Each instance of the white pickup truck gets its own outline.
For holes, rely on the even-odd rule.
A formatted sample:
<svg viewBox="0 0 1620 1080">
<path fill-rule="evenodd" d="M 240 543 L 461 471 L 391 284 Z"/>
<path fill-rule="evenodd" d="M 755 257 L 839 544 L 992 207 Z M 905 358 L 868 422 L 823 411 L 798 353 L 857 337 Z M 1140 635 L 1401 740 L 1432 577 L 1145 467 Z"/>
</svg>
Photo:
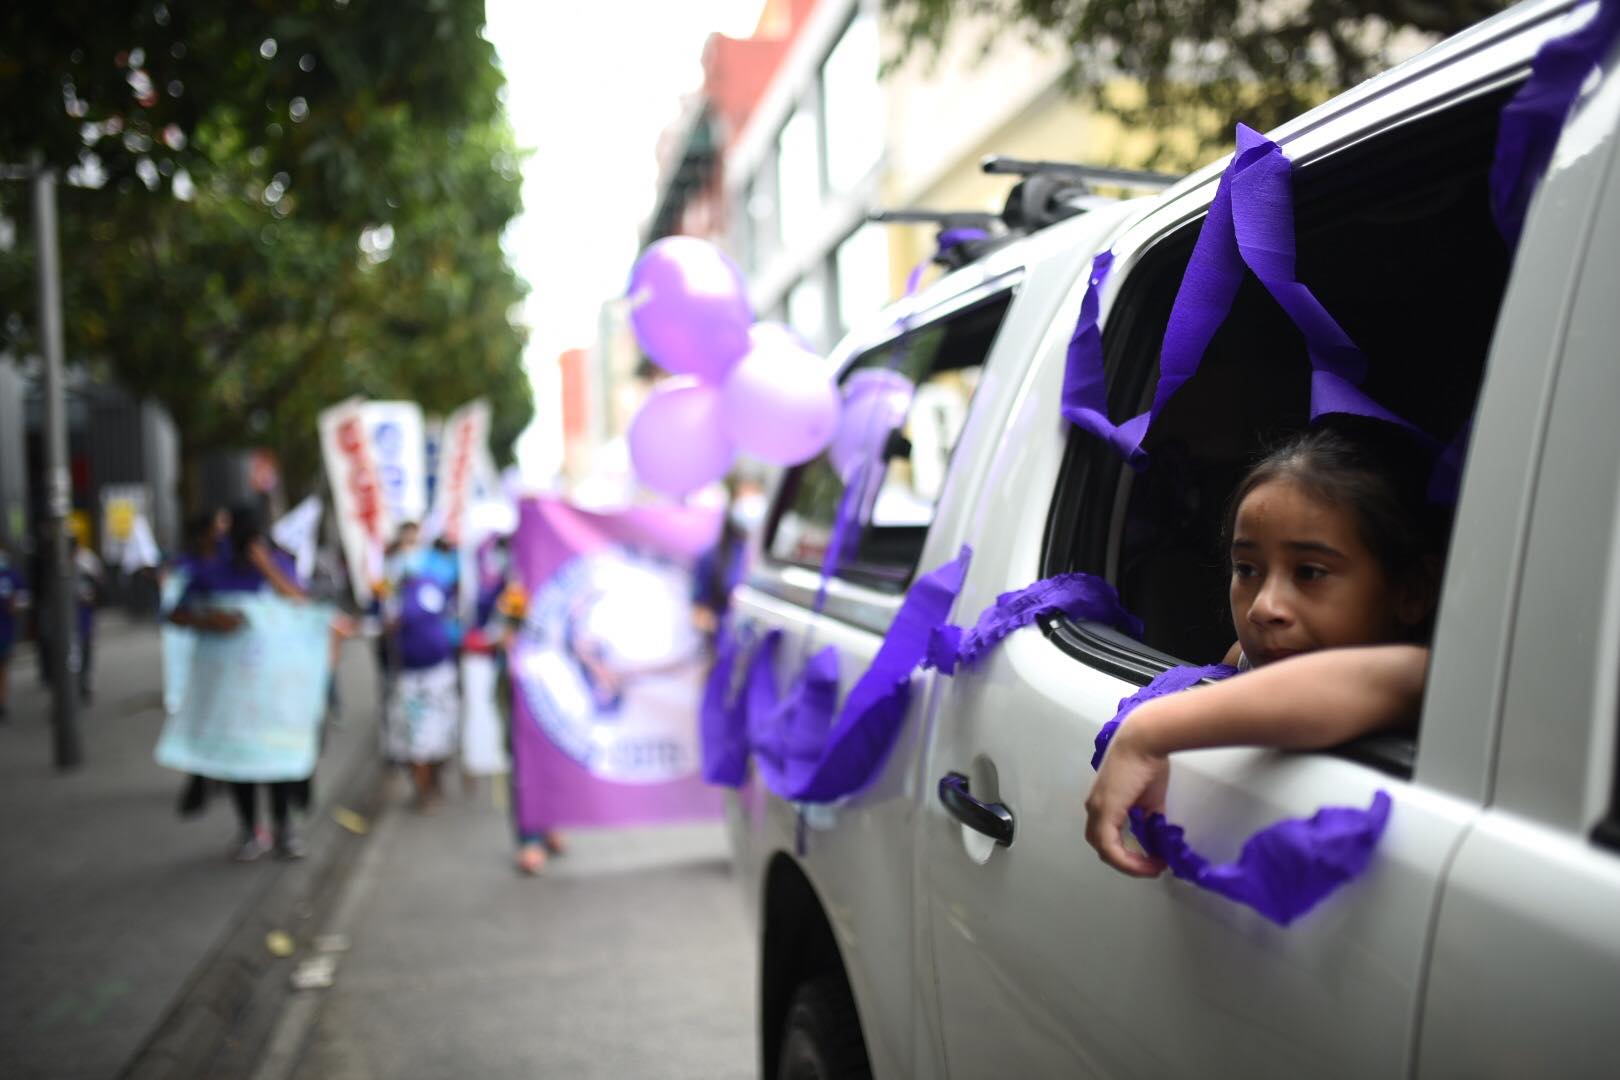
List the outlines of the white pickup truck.
<svg viewBox="0 0 1620 1080">
<path fill-rule="evenodd" d="M 1227 858 L 1256 827 L 1389 792 L 1394 809 L 1370 870 L 1289 928 L 1176 879 L 1131 880 L 1102 865 L 1082 837 L 1093 739 L 1124 698 L 1171 664 L 1215 662 L 1231 640 L 1216 519 L 1261 440 L 1305 423 L 1309 373 L 1297 331 L 1253 280 L 1244 286 L 1198 372 L 1153 425 L 1151 466 L 1140 474 L 1058 416 L 1066 350 L 1096 252 L 1115 252 L 1100 304 L 1111 413 L 1124 418 L 1145 407 L 1169 311 L 1223 166 L 1214 164 L 1159 196 L 1096 209 L 1003 245 L 893 309 L 839 346 L 844 373 L 894 364 L 919 387 L 898 450 L 818 613 L 813 597 L 842 485 L 824 460 L 790 470 L 779 485 L 752 571 L 733 599 L 742 632 L 782 631 L 779 679 L 814 648 L 837 647 L 845 690 L 870 661 L 910 581 L 971 545 L 975 552 L 954 616 L 968 622 L 1000 593 L 1074 569 L 1105 576 L 1146 626 L 1140 641 L 1101 626 L 1048 618 L 954 676 L 918 673 L 900 739 L 871 786 L 831 806 L 796 806 L 768 793 L 755 772 L 729 800 L 729 819 L 749 906 L 759 920 L 762 1075 L 921 1077 L 1130 1076 L 1612 1076 L 1620 1074 L 1620 418 L 1620 79 L 1612 49 L 1573 107 L 1515 250 L 1496 231 L 1486 190 L 1501 109 L 1526 79 L 1539 45 L 1582 24 L 1596 5 L 1533 0 L 1469 30 L 1271 133 L 1292 161 L 1300 275 L 1370 359 L 1369 393 L 1427 430 L 1448 437 L 1473 418 L 1418 734 L 1305 755 L 1232 748 L 1177 755 L 1168 811 L 1212 857 Z M 975 801 L 1007 826 L 988 836 Z"/>
</svg>

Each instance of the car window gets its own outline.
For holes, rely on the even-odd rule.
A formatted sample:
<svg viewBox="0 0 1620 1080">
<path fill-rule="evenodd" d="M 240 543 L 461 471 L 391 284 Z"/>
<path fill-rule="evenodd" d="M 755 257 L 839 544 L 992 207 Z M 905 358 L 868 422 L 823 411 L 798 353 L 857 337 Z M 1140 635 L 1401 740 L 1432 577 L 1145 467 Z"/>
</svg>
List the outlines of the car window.
<svg viewBox="0 0 1620 1080">
<path fill-rule="evenodd" d="M 1171 663 L 1216 663 L 1234 641 L 1227 596 L 1229 573 L 1220 535 L 1231 493 L 1265 447 L 1308 424 L 1311 371 L 1301 334 L 1251 273 L 1197 373 L 1170 401 L 1144 443 L 1150 464 L 1136 473 L 1092 436 L 1073 430 L 1049 525 L 1045 573 L 1082 570 L 1107 576 L 1145 627 L 1143 643 L 1088 627 L 1062 627 L 1059 642 L 1085 660 L 1141 682 Z M 1471 415 L 1507 277 L 1510 258 L 1490 216 L 1487 183 L 1499 111 L 1512 88 L 1463 102 L 1294 170 L 1299 275 L 1369 358 L 1365 388 L 1374 399 L 1442 440 L 1450 440 Z M 1160 343 L 1201 222 L 1194 221 L 1155 243 L 1132 269 L 1104 325 L 1104 352 L 1110 375 L 1110 410 L 1117 419 L 1137 414 L 1152 400 Z M 1411 761 L 1410 742 L 1393 756 Z"/>
<path fill-rule="evenodd" d="M 917 326 L 858 356 L 844 371 L 839 384 L 847 391 L 853 380 L 888 371 L 915 387 L 902 425 L 888 442 L 882 480 L 870 505 L 860 509 L 855 541 L 839 568 L 837 576 L 887 591 L 902 591 L 913 576 L 982 367 L 1007 312 L 1014 290 L 1004 289 L 944 317 Z M 775 562 L 819 568 L 825 555 L 845 485 L 829 451 L 786 474 L 769 520 L 766 553 Z"/>
</svg>

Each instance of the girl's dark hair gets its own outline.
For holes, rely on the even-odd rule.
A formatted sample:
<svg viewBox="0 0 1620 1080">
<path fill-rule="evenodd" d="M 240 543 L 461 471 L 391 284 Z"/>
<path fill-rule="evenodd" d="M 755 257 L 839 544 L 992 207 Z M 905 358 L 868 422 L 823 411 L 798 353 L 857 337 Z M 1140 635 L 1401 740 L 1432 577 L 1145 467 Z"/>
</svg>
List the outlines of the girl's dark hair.
<svg viewBox="0 0 1620 1080">
<path fill-rule="evenodd" d="M 1450 523 L 1450 510 L 1428 499 L 1428 482 L 1432 455 L 1406 431 L 1385 422 L 1334 414 L 1278 444 L 1258 461 L 1235 491 L 1227 509 L 1223 539 L 1229 551 L 1239 506 L 1251 491 L 1274 479 L 1290 479 L 1318 500 L 1353 511 L 1361 538 L 1394 583 L 1434 576 L 1436 560 L 1444 554 Z"/>
<path fill-rule="evenodd" d="M 232 556 L 240 566 L 250 565 L 248 551 L 253 542 L 262 539 L 264 535 L 263 517 L 257 508 L 247 503 L 230 508 L 231 522 L 229 534 Z"/>
</svg>

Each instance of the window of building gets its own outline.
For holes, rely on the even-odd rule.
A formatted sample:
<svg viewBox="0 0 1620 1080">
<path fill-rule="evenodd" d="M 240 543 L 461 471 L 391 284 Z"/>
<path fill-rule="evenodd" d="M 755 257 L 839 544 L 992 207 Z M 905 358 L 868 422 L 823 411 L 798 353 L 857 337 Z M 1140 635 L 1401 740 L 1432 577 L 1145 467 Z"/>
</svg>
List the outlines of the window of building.
<svg viewBox="0 0 1620 1080">
<path fill-rule="evenodd" d="M 845 332 L 889 303 L 891 285 L 888 236 L 883 226 L 868 224 L 857 229 L 840 244 L 835 253 L 837 312 L 836 316 L 840 331 Z"/>
<path fill-rule="evenodd" d="M 883 155 L 885 112 L 879 77 L 881 58 L 877 17 L 870 12 L 858 13 L 828 57 L 822 70 L 828 185 L 831 192 L 842 194 L 851 191 L 867 176 Z"/>
<path fill-rule="evenodd" d="M 750 223 L 750 252 L 756 270 L 763 269 L 781 248 L 780 203 L 777 179 L 779 151 L 773 147 L 772 152 L 766 155 L 746 188 L 746 210 Z"/>
<path fill-rule="evenodd" d="M 815 267 L 790 290 L 787 301 L 788 323 L 819 351 L 824 352 L 831 346 L 832 328 L 829 322 L 829 297 L 823 267 Z"/>
<path fill-rule="evenodd" d="M 814 108 L 801 105 L 784 125 L 779 139 L 777 184 L 780 194 L 781 241 L 789 251 L 800 249 L 813 240 L 822 205 L 822 171 L 819 126 Z"/>
</svg>

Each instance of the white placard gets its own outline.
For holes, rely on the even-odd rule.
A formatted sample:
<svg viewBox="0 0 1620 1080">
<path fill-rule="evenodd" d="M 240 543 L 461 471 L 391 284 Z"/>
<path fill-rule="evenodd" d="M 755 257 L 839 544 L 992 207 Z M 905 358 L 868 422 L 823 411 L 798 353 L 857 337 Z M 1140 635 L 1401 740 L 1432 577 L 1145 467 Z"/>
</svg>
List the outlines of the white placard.
<svg viewBox="0 0 1620 1080">
<path fill-rule="evenodd" d="M 429 532 L 446 540 L 453 546 L 460 548 L 467 531 L 468 518 L 474 498 L 474 489 L 481 461 L 486 457 L 490 410 L 487 402 L 480 398 L 458 409 L 445 420 L 439 453 L 439 470 L 435 485 L 435 500 Z"/>
<path fill-rule="evenodd" d="M 364 418 L 363 403 L 355 397 L 321 412 L 318 427 L 337 523 L 354 595 L 361 605 L 369 605 L 372 596 L 371 583 L 381 575 L 383 549 L 394 527 L 384 500 Z"/>
<path fill-rule="evenodd" d="M 422 410 L 416 403 L 407 401 L 366 401 L 362 407 L 383 497 L 393 524 L 420 522 L 427 510 L 428 500 L 426 435 Z"/>
</svg>

